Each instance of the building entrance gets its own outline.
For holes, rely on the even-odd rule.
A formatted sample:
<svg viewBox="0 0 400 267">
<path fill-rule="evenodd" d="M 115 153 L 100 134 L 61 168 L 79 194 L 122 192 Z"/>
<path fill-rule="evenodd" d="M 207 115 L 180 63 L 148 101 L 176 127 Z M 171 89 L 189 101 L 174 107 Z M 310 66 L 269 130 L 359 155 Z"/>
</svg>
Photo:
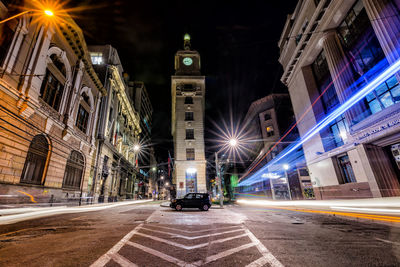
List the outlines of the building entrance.
<svg viewBox="0 0 400 267">
<path fill-rule="evenodd" d="M 186 193 L 198 192 L 197 191 L 197 173 L 198 172 L 189 170 L 190 171 L 186 171 Z"/>
</svg>

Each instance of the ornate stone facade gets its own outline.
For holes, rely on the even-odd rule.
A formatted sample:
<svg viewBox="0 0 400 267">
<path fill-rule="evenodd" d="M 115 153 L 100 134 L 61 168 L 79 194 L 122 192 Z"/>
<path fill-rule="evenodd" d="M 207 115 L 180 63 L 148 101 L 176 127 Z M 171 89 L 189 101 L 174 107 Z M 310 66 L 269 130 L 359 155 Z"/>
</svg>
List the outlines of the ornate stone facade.
<svg viewBox="0 0 400 267">
<path fill-rule="evenodd" d="M 92 172 L 91 165 L 95 141 L 96 114 L 98 110 L 100 97 L 105 91 L 93 69 L 82 32 L 70 17 L 66 17 L 67 24 L 56 25 L 52 24 L 43 25 L 37 20 L 31 20 L 29 13 L 3 24 L 0 28 L 0 107 L 0 195 L 8 195 L 8 199 L 0 198 L 0 202 L 8 201 L 13 202 L 54 202 L 87 200 L 89 178 Z M 2 18 L 12 16 L 14 11 L 1 4 Z"/>
</svg>

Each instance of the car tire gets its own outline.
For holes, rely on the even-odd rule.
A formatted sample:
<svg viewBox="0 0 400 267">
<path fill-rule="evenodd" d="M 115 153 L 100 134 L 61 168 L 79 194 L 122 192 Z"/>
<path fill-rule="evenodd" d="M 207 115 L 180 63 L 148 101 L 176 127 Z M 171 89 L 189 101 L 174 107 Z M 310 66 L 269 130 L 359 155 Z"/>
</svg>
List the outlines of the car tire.
<svg viewBox="0 0 400 267">
<path fill-rule="evenodd" d="M 181 204 L 177 204 L 175 207 L 175 208 L 177 211 L 181 211 L 182 209 L 182 205 Z"/>
<path fill-rule="evenodd" d="M 206 203 L 205 205 L 202 206 L 204 207 L 200 208 L 204 211 L 208 211 L 209 207 Z"/>
</svg>

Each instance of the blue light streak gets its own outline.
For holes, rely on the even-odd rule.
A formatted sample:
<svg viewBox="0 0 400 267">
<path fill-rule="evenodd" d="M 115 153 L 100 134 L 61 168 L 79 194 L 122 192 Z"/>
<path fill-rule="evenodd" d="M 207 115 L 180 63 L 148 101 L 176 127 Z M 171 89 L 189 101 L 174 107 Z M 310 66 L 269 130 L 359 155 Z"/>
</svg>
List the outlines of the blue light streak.
<svg viewBox="0 0 400 267">
<path fill-rule="evenodd" d="M 286 148 L 275 158 L 261 168 L 248 178 L 238 183 L 238 186 L 244 186 L 251 185 L 257 182 L 260 182 L 262 178 L 261 175 L 267 171 L 271 167 L 278 162 L 292 153 L 302 145 L 313 137 L 337 118 L 343 114 L 358 102 L 365 97 L 381 84 L 394 75 L 400 70 L 400 60 L 398 60 L 374 78 L 373 78 L 382 66 L 381 62 L 368 72 L 355 83 L 347 89 L 350 90 L 361 82 L 367 80 L 371 80 L 368 84 L 362 88 L 352 96 L 345 102 L 313 127 L 297 142 Z"/>
</svg>

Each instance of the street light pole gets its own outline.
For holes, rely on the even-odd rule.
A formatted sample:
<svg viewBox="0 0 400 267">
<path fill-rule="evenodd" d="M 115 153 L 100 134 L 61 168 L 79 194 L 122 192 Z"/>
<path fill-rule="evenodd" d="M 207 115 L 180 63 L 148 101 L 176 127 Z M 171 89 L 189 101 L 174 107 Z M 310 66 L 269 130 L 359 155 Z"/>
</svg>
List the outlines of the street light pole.
<svg viewBox="0 0 400 267">
<path fill-rule="evenodd" d="M 289 199 L 292 200 L 291 191 L 289 182 L 287 170 L 289 169 L 289 165 L 288 164 L 284 164 L 283 166 L 285 174 L 286 181 L 288 190 Z"/>
<path fill-rule="evenodd" d="M 215 157 L 216 171 L 218 180 L 219 194 L 220 207 L 222 208 L 223 206 L 223 199 L 224 199 L 222 187 L 222 180 L 220 176 L 220 169 L 218 159 L 218 152 L 215 152 Z"/>
</svg>

